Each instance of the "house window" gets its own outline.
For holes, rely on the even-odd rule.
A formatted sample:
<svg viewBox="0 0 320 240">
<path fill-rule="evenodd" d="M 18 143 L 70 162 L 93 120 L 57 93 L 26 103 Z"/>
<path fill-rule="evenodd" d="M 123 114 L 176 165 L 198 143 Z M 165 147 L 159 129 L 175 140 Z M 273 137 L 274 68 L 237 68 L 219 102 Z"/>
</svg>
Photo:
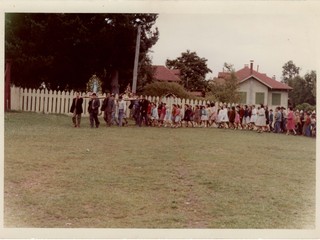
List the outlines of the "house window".
<svg viewBox="0 0 320 240">
<path fill-rule="evenodd" d="M 256 92 L 255 104 L 264 104 L 264 94 L 266 93 L 262 92 Z"/>
<path fill-rule="evenodd" d="M 272 93 L 272 105 L 275 106 L 280 106 L 281 104 L 281 93 Z"/>
<path fill-rule="evenodd" d="M 239 92 L 239 102 L 243 104 L 247 103 L 247 92 Z"/>
</svg>

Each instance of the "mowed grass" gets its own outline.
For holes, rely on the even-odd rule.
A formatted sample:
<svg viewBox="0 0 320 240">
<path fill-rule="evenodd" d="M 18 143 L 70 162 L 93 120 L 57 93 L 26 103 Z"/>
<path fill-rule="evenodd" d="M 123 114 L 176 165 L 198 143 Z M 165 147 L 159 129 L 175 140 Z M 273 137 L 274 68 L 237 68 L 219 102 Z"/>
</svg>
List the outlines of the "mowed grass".
<svg viewBox="0 0 320 240">
<path fill-rule="evenodd" d="M 73 129 L 70 117 L 58 115 L 47 115 L 31 113 L 5 113 L 4 203 L 4 227 L 91 228 L 269 228 L 286 229 L 315 227 L 315 218 L 316 140 L 311 138 L 232 130 L 188 128 L 179 129 L 138 127 L 132 126 L 121 128 L 116 127 L 106 128 L 102 122 L 100 129 L 89 129 L 89 118 L 83 118 L 81 129 Z"/>
</svg>

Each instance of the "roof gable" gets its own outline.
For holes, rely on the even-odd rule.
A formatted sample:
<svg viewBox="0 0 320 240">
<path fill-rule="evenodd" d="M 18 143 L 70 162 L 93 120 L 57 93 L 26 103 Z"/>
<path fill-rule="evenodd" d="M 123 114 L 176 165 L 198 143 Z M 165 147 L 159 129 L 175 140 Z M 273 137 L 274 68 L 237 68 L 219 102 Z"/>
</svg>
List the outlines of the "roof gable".
<svg viewBox="0 0 320 240">
<path fill-rule="evenodd" d="M 180 70 L 174 69 L 176 70 L 171 70 L 167 68 L 164 66 L 153 66 L 153 72 L 154 70 L 153 77 L 154 79 L 160 81 L 167 81 L 178 82 L 182 80 L 178 77 L 180 74 Z"/>
<path fill-rule="evenodd" d="M 290 90 L 293 89 L 289 86 L 276 80 L 269 77 L 265 74 L 264 73 L 260 73 L 254 70 L 250 71 L 252 70 L 247 66 L 246 66 L 242 69 L 238 70 L 235 74 L 239 82 L 240 83 L 241 83 L 251 78 L 254 78 L 271 89 L 286 90 Z M 230 73 L 226 72 L 219 72 L 218 74 L 218 78 L 222 78 L 226 79 L 226 78 L 230 77 Z"/>
<path fill-rule="evenodd" d="M 250 71 L 252 70 L 247 66 L 242 69 L 238 71 L 235 73 L 237 78 L 240 83 L 245 81 L 251 78 L 252 77 L 259 81 L 271 89 L 289 90 L 292 89 L 291 87 L 287 85 L 269 77 L 265 74 L 264 73 L 260 73 L 254 70 Z"/>
</svg>

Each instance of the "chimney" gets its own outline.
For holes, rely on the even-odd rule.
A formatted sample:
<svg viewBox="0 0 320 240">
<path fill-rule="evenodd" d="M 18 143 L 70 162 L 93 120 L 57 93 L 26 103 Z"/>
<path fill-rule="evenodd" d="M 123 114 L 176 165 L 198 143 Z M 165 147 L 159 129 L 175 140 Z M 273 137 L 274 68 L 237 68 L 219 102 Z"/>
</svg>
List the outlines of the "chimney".
<svg viewBox="0 0 320 240">
<path fill-rule="evenodd" d="M 257 72 L 259 72 L 259 65 L 257 65 Z"/>
<path fill-rule="evenodd" d="M 272 79 L 276 80 L 276 77 L 277 76 L 273 75 Z"/>
<path fill-rule="evenodd" d="M 250 74 L 254 73 L 253 72 L 253 64 L 254 60 L 250 60 Z"/>
</svg>

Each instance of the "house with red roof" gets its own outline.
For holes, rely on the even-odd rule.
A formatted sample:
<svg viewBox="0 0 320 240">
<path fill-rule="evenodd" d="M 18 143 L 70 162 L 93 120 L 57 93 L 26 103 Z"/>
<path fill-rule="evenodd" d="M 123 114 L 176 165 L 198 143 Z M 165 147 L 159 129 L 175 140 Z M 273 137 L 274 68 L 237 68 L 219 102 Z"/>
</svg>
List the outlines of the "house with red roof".
<svg viewBox="0 0 320 240">
<path fill-rule="evenodd" d="M 156 65 L 151 67 L 153 68 L 153 79 L 157 81 L 166 82 L 175 82 L 179 83 L 181 82 L 180 75 L 180 70 L 176 69 L 172 70 L 164 66 L 160 66 Z"/>
<path fill-rule="evenodd" d="M 239 85 L 239 91 L 241 99 L 240 98 L 240 103 L 250 105 L 255 105 L 262 104 L 266 105 L 270 108 L 274 109 L 275 107 L 280 106 L 288 107 L 288 92 L 293 89 L 287 85 L 267 76 L 266 74 L 258 72 L 253 69 L 253 62 L 250 62 L 250 69 L 248 65 L 246 65 L 241 69 L 235 72 Z M 230 73 L 226 72 L 218 72 L 218 81 L 221 85 L 221 79 L 226 79 L 230 77 Z"/>
<path fill-rule="evenodd" d="M 175 82 L 181 84 L 180 74 L 180 70 L 178 69 L 168 69 L 167 67 L 163 66 L 153 66 L 153 79 L 157 81 L 164 82 Z M 189 91 L 188 93 L 194 96 L 200 97 L 204 97 L 204 93 L 201 91 Z"/>
</svg>

